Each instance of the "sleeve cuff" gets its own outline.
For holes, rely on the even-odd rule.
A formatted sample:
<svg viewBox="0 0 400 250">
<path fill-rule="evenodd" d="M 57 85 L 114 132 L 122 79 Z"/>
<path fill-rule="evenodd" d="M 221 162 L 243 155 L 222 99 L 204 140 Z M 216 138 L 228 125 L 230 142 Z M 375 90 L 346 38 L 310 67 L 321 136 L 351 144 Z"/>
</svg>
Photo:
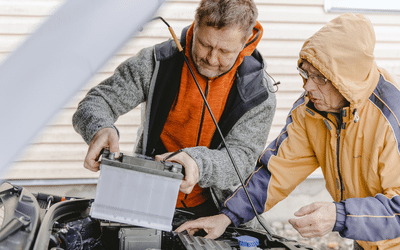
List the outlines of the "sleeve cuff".
<svg viewBox="0 0 400 250">
<path fill-rule="evenodd" d="M 120 135 L 119 131 L 115 125 L 112 125 L 112 129 L 113 127 L 116 131 L 118 136 L 118 139 L 120 139 Z"/>
<path fill-rule="evenodd" d="M 201 185 L 201 181 L 203 177 L 203 167 L 201 158 L 196 150 L 196 147 L 192 147 L 190 148 L 186 148 L 182 149 L 182 151 L 187 153 L 196 163 L 199 171 L 199 183 L 198 183 L 200 187 L 204 187 Z"/>
<path fill-rule="evenodd" d="M 334 202 L 336 206 L 336 220 L 335 225 L 333 229 L 333 231 L 337 231 L 340 232 L 344 230 L 345 226 L 346 213 L 344 203 L 342 202 Z"/>
<path fill-rule="evenodd" d="M 241 224 L 239 219 L 228 209 L 227 208 L 223 208 L 220 213 L 222 213 L 226 215 L 231 220 L 233 225 L 236 227 L 237 227 Z"/>
</svg>

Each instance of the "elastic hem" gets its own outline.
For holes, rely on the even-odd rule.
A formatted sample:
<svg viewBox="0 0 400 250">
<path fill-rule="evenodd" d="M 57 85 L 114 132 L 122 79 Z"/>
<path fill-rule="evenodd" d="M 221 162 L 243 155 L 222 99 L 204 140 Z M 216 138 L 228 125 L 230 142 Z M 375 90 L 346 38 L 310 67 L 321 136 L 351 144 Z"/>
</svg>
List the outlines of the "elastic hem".
<svg viewBox="0 0 400 250">
<path fill-rule="evenodd" d="M 333 229 L 333 231 L 337 231 L 340 232 L 344 230 L 345 226 L 346 213 L 344 203 L 340 202 L 334 202 L 334 203 L 336 206 L 336 220 L 335 225 Z"/>
</svg>

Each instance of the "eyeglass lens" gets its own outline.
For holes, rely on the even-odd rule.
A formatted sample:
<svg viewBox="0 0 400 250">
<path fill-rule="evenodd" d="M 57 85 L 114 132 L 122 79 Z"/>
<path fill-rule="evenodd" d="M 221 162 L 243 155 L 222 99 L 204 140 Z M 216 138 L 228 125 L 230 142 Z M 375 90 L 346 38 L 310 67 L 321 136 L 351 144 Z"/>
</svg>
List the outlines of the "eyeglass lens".
<svg viewBox="0 0 400 250">
<path fill-rule="evenodd" d="M 308 78 L 310 78 L 316 83 L 319 85 L 323 85 L 327 83 L 326 82 L 325 77 L 313 75 L 309 75 L 306 71 L 298 67 L 297 68 L 297 69 L 299 73 L 304 79 L 308 80 Z"/>
</svg>

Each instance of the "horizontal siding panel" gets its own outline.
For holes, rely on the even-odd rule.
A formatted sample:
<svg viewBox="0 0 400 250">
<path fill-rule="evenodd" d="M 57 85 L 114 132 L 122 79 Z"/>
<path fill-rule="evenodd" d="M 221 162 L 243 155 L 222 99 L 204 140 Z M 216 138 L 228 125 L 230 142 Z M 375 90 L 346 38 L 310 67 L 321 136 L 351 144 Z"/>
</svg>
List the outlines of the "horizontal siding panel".
<svg viewBox="0 0 400 250">
<path fill-rule="evenodd" d="M 399 43 L 388 43 L 378 42 L 375 47 L 375 49 L 374 53 L 377 59 L 377 60 L 384 59 L 393 59 L 398 61 L 400 58 L 400 54 Z M 397 35 L 400 36 L 400 33 Z"/>
<path fill-rule="evenodd" d="M 290 109 L 277 109 L 275 115 L 273 119 L 273 125 L 279 128 L 280 129 L 284 128 L 283 127 L 286 123 L 286 119 L 289 113 Z"/>
<path fill-rule="evenodd" d="M 390 26 L 398 26 L 400 25 L 400 21 L 399 14 L 395 13 L 391 14 L 385 13 L 387 14 L 378 14 L 380 13 L 375 14 L 365 13 L 360 13 L 362 14 L 371 20 L 371 23 L 375 26 L 373 27 L 385 26 L 383 25 Z"/>
<path fill-rule="evenodd" d="M 260 42 L 257 48 L 266 59 L 267 57 L 267 64 L 268 62 L 268 58 L 286 58 L 295 59 L 297 58 L 302 47 L 305 41 L 289 40 L 279 41 L 273 40 L 267 40 L 268 38 L 269 39 L 269 33 L 265 32 L 263 36 L 266 40 L 261 43 Z"/>
<path fill-rule="evenodd" d="M 11 169 L 6 175 L 6 179 L 11 180 L 41 179 L 68 179 L 91 178 L 98 178 L 100 172 L 93 172 L 84 168 L 83 165 L 83 160 L 79 161 L 63 162 L 58 161 L 50 162 L 19 162 L 14 164 Z"/>
<path fill-rule="evenodd" d="M 194 20 L 195 11 L 198 5 L 199 1 L 187 2 L 179 2 L 169 1 L 168 4 L 164 4 L 157 12 L 154 16 L 161 16 L 166 20 L 178 20 L 190 22 Z M 172 27 L 175 29 L 173 25 Z"/>
<path fill-rule="evenodd" d="M 301 93 L 291 92 L 293 93 L 283 92 L 279 92 L 279 90 L 276 94 L 277 102 L 277 107 L 281 109 L 290 109 L 295 101 L 300 97 Z"/>
<path fill-rule="evenodd" d="M 272 76 L 277 75 L 283 75 L 298 76 L 298 72 L 296 68 L 297 66 L 297 61 L 298 57 L 294 58 L 267 58 L 268 70 L 268 74 L 269 72 Z"/>
<path fill-rule="evenodd" d="M 281 132 L 283 127 L 284 126 L 279 126 L 273 125 L 270 130 L 270 132 L 268 136 L 267 145 L 277 138 Z"/>
<path fill-rule="evenodd" d="M 26 162 L 49 161 L 56 162 L 58 161 L 62 162 L 67 161 L 82 161 L 85 157 L 88 146 L 83 143 L 78 144 L 34 144 L 16 161 L 21 162 Z"/>
<path fill-rule="evenodd" d="M 307 5 L 301 6 L 297 5 L 289 6 L 285 6 L 277 4 L 275 5 L 264 5 L 258 4 L 259 16 L 259 21 L 263 22 L 274 23 L 284 23 L 313 24 L 321 24 L 323 25 L 327 22 L 344 13 L 326 13 L 323 8 L 323 5 Z M 391 14 L 382 14 L 360 13 L 370 19 L 372 24 L 376 27 L 385 26 L 396 26 L 400 25 L 400 19 L 397 13 Z"/>
<path fill-rule="evenodd" d="M 394 42 L 399 43 L 400 41 L 400 26 L 374 26 L 375 33 L 377 42 Z M 400 16 L 398 18 L 400 21 Z"/>
<path fill-rule="evenodd" d="M 377 65 L 384 68 L 390 72 L 399 76 L 400 76 L 400 58 L 396 60 L 377 60 Z"/>
<path fill-rule="evenodd" d="M 141 120 L 140 114 L 141 112 L 139 106 L 131 111 L 122 116 L 120 116 L 116 123 L 118 125 L 140 125 L 140 118 Z M 52 120 L 50 124 L 57 125 L 72 125 L 72 117 L 76 110 L 77 109 L 64 109 L 59 113 L 58 113 L 56 117 Z"/>
<path fill-rule="evenodd" d="M 262 23 L 264 30 L 264 34 L 263 39 L 282 40 L 291 41 L 289 40 L 305 41 L 324 26 L 323 24 L 317 24 L 311 23 L 306 25 L 301 23 L 284 23 L 264 24 Z M 377 42 L 400 42 L 400 27 L 394 26 L 386 27 L 382 26 L 374 27 Z"/>
<path fill-rule="evenodd" d="M 300 1 L 296 0 L 254 0 L 254 1 L 257 5 L 266 4 L 270 4 L 289 5 L 299 6 L 303 5 L 320 5 L 322 6 L 324 2 L 324 0 L 304 0 Z"/>
<path fill-rule="evenodd" d="M 81 135 L 76 132 L 75 131 L 72 126 L 49 126 L 40 133 L 37 139 L 34 140 L 33 144 L 77 144 L 84 143 L 84 141 L 81 136 Z M 126 144 L 133 144 L 136 140 L 136 131 L 138 130 L 138 126 L 120 126 L 116 124 L 117 129 L 119 130 L 120 138 L 119 142 Z"/>
<path fill-rule="evenodd" d="M 266 5 L 258 5 L 258 9 L 259 15 L 258 19 L 261 23 L 265 22 L 270 23 L 290 23 L 294 24 L 297 23 L 318 24 L 322 24 L 327 22 L 332 19 L 338 15 L 330 14 L 326 14 L 323 9 L 320 5 L 310 6 L 312 5 L 300 6 L 296 5 L 296 6 L 267 5 Z"/>
<path fill-rule="evenodd" d="M 46 162 L 50 161 L 54 162 L 77 161 L 83 161 L 86 155 L 88 147 L 84 142 L 79 144 L 39 144 L 31 146 L 16 162 L 36 162 L 41 161 Z M 120 151 L 123 152 L 132 153 L 134 145 L 133 143 L 120 143 Z"/>
<path fill-rule="evenodd" d="M 72 126 L 67 125 L 67 126 L 63 125 L 65 126 L 48 126 L 43 129 L 32 142 L 32 144 L 53 144 L 60 143 L 65 144 L 78 143 L 82 143 L 83 141 L 82 137 L 77 133 L 75 131 Z"/>
</svg>

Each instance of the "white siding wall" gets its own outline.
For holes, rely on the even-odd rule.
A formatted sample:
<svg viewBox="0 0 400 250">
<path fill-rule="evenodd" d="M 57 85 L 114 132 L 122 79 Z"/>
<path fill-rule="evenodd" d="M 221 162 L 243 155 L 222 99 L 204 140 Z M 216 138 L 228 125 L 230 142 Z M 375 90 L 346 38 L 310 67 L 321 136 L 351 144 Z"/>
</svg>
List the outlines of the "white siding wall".
<svg viewBox="0 0 400 250">
<path fill-rule="evenodd" d="M 98 174 L 89 171 L 83 168 L 83 160 L 86 154 L 87 146 L 82 139 L 72 128 L 71 120 L 78 103 L 89 89 L 110 75 L 119 63 L 138 52 L 141 48 L 155 44 L 171 38 L 165 24 L 160 21 L 154 21 L 144 27 L 143 31 L 124 46 L 93 78 L 60 112 L 16 162 L 8 173 L 7 178 L 11 180 L 78 179 L 97 178 Z M 324 8 L 324 0 L 256 0 L 259 10 L 259 20 L 264 28 L 264 36 L 258 48 L 264 56 L 268 65 L 267 70 L 277 81 L 281 81 L 277 94 L 278 104 L 277 111 L 268 141 L 272 140 L 279 132 L 284 124 L 286 116 L 292 104 L 302 91 L 302 82 L 296 71 L 296 63 L 301 46 L 306 39 L 318 30 L 328 21 L 340 14 L 325 13 Z M 0 63 L 30 34 L 55 10 L 62 4 L 63 0 L 0 0 Z M 400 77 L 400 14 L 364 14 L 371 19 L 375 29 L 377 42 L 375 53 L 378 64 Z M 189 0 L 175 1 L 171 0 L 166 2 L 157 13 L 166 19 L 179 37 L 182 28 L 191 23 L 198 0 Z M 133 147 L 140 118 L 140 110 L 136 109 L 118 120 L 117 125 L 121 134 L 121 151 L 130 153 Z M 13 118 L 3 117 L 1 122 L 6 122 Z"/>
</svg>

